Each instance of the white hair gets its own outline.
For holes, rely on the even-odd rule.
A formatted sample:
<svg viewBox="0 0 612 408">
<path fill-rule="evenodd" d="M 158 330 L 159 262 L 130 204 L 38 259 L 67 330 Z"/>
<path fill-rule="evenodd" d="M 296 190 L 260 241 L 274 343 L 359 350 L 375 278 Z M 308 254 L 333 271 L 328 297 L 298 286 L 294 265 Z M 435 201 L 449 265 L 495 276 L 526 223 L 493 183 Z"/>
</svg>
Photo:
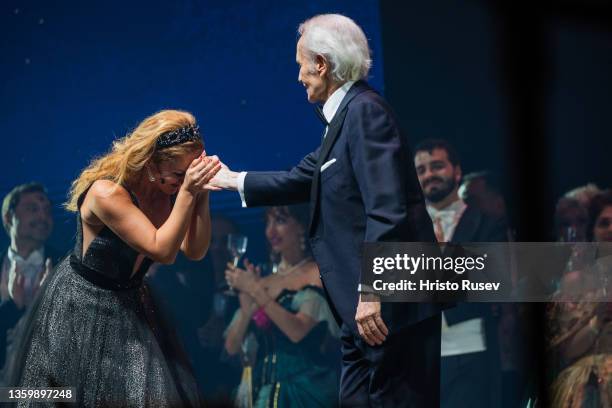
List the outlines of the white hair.
<svg viewBox="0 0 612 408">
<path fill-rule="evenodd" d="M 299 25 L 298 32 L 301 36 L 303 50 L 313 63 L 318 55 L 322 56 L 330 63 L 332 79 L 338 82 L 353 81 L 366 78 L 372 62 L 366 36 L 362 30 L 351 18 L 338 14 L 323 14 L 310 18 Z"/>
</svg>

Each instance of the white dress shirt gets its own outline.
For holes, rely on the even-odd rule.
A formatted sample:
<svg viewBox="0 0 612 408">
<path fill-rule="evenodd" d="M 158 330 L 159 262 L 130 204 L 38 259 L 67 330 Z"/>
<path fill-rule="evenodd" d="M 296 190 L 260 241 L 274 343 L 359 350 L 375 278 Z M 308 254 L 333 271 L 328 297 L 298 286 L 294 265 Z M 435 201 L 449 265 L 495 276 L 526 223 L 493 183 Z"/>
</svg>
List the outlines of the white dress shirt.
<svg viewBox="0 0 612 408">
<path fill-rule="evenodd" d="M 341 87 L 334 91 L 324 104 L 323 107 L 323 114 L 328 123 L 333 119 L 341 103 L 352 86 L 356 81 L 348 81 L 341 86 Z M 244 196 L 244 182 L 247 172 L 243 171 L 238 174 L 237 179 L 237 187 L 240 197 L 242 203 L 242 207 L 246 208 L 247 206 Z M 328 127 L 326 127 L 325 130 L 324 137 L 327 135 Z"/>
<path fill-rule="evenodd" d="M 44 246 L 31 252 L 27 258 L 23 258 L 9 246 L 6 257 L 3 263 L 3 273 L 8 273 L 8 287 L 9 295 L 12 299 L 13 295 L 12 291 L 15 279 L 17 278 L 16 272 L 17 268 L 24 277 L 24 295 L 29 301 L 32 296 L 34 289 L 34 284 L 40 273 L 42 273 L 45 267 L 45 257 Z"/>
<path fill-rule="evenodd" d="M 451 240 L 457 225 L 467 206 L 462 199 L 458 199 L 445 208 L 439 210 L 427 204 L 427 210 L 434 224 L 439 220 L 444 236 L 444 242 L 448 242 Z"/>
<path fill-rule="evenodd" d="M 484 321 L 480 318 L 475 318 L 449 326 L 443 311 L 442 316 L 441 347 L 441 356 L 446 357 L 460 355 L 476 352 L 486 351 L 486 347 L 484 329 Z M 444 242 L 449 242 L 452 238 L 459 222 L 467 206 L 463 200 L 460 199 L 455 201 L 445 208 L 439 210 L 427 204 L 427 210 L 434 223 L 439 222 L 443 233 Z"/>
</svg>

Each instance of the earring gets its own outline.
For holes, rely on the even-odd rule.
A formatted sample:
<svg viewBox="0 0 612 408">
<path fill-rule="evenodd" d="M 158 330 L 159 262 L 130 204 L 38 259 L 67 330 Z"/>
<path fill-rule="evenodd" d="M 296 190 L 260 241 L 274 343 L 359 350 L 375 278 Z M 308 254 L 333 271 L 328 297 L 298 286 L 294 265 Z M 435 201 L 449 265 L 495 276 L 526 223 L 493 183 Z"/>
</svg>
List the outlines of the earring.
<svg viewBox="0 0 612 408">
<path fill-rule="evenodd" d="M 306 249 L 305 237 L 303 236 L 301 236 L 300 241 L 300 247 L 301 251 L 305 251 Z"/>
<path fill-rule="evenodd" d="M 155 177 L 151 174 L 150 169 L 147 167 L 148 178 L 150 182 L 154 182 L 155 181 Z"/>
</svg>

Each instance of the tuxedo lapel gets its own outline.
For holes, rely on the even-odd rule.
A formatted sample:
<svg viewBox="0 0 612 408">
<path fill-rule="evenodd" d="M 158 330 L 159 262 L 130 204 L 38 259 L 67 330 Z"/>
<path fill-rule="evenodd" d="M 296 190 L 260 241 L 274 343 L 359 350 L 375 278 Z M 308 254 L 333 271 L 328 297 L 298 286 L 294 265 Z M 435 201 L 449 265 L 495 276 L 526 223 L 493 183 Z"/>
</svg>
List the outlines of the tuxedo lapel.
<svg viewBox="0 0 612 408">
<path fill-rule="evenodd" d="M 309 230 L 311 237 L 314 233 L 315 219 L 318 213 L 320 189 L 320 169 L 327 159 L 341 131 L 348 109 L 348 105 L 354 97 L 363 92 L 372 89 L 363 81 L 358 81 L 351 87 L 342 101 L 330 123 L 324 140 L 323 140 L 320 152 L 315 169 L 311 187 L 310 199 L 311 203 L 310 207 L 311 211 Z"/>
<path fill-rule="evenodd" d="M 474 241 L 481 221 L 481 217 L 479 211 L 474 211 L 472 207 L 468 206 L 465 210 L 458 223 L 452 238 L 451 239 L 451 243 L 459 243 L 470 242 Z"/>
<path fill-rule="evenodd" d="M 310 208 L 311 209 L 309 231 L 312 236 L 314 224 L 314 220 L 319 204 L 320 178 L 321 168 L 329 154 L 339 135 L 347 111 L 346 108 L 336 114 L 331 122 L 330 122 L 327 133 L 323 142 L 315 168 L 311 188 L 310 199 L 311 203 Z"/>
</svg>

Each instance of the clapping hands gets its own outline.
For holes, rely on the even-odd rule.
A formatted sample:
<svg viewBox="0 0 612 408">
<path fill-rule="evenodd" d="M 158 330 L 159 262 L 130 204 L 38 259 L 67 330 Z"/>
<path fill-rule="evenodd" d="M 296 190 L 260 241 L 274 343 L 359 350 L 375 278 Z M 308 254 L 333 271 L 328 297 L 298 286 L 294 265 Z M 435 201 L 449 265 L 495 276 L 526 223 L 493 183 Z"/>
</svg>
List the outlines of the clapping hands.
<svg viewBox="0 0 612 408">
<path fill-rule="evenodd" d="M 44 266 L 44 270 L 39 273 L 36 279 L 33 283 L 31 297 L 26 292 L 26 279 L 24 275 L 17 264 L 14 264 L 12 273 L 14 273 L 14 277 L 10 283 L 10 288 L 9 292 L 13 301 L 17 306 L 20 309 L 29 304 L 40 288 L 49 274 L 50 274 L 53 267 L 51 259 L 47 258 Z"/>
<path fill-rule="evenodd" d="M 226 271 L 225 272 L 225 277 L 229 286 L 241 292 L 252 293 L 256 287 L 257 287 L 261 271 L 259 267 L 255 267 L 247 258 L 244 262 L 245 269 L 237 268 L 232 262 L 228 262 Z"/>
</svg>

